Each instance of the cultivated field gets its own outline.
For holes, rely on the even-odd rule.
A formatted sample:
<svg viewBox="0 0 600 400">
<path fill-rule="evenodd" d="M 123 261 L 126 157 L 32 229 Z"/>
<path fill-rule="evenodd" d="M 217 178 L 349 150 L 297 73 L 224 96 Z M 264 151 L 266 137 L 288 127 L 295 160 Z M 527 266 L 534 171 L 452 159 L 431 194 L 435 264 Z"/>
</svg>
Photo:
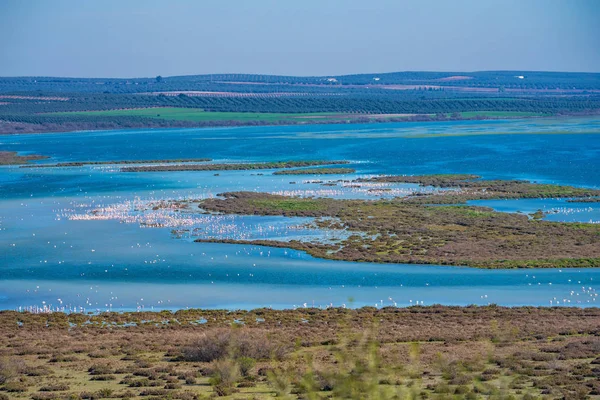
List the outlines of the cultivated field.
<svg viewBox="0 0 600 400">
<path fill-rule="evenodd" d="M 181 121 L 236 121 L 245 122 L 249 121 L 266 122 L 274 122 L 292 120 L 297 122 L 304 120 L 314 122 L 320 119 L 340 119 L 345 117 L 344 115 L 331 113 L 264 113 L 242 112 L 208 112 L 201 109 L 189 108 L 163 107 L 156 108 L 128 109 L 99 111 L 88 111 L 74 112 L 56 113 L 56 115 L 102 116 L 132 116 Z"/>
</svg>

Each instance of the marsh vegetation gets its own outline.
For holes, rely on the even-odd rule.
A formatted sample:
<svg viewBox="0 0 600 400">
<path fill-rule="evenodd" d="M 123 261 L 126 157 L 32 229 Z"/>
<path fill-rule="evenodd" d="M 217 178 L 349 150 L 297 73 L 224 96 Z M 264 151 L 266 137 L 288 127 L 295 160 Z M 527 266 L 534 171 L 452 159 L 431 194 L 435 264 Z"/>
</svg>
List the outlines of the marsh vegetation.
<svg viewBox="0 0 600 400">
<path fill-rule="evenodd" d="M 11 312 L 0 312 L 0 324 L 3 334 L 0 338 L 0 397 L 5 398 L 60 399 L 142 398 L 205 399 L 211 398 L 242 399 L 284 398 L 289 399 L 440 399 L 444 398 L 465 399 L 535 399 L 539 398 L 582 399 L 600 395 L 600 342 L 598 335 L 599 309 L 531 308 L 414 306 L 409 308 L 307 309 L 279 311 L 260 309 L 249 311 L 193 310 L 90 315 L 74 314 L 34 314 Z"/>
<path fill-rule="evenodd" d="M 209 158 L 192 158 L 190 159 L 165 159 L 143 160 L 126 160 L 104 161 L 83 161 L 63 162 L 51 164 L 39 164 L 31 166 L 22 166 L 22 168 L 52 168 L 75 167 L 99 165 L 119 165 L 142 164 L 161 164 L 180 163 L 203 162 L 213 161 Z"/>
<path fill-rule="evenodd" d="M 351 174 L 356 172 L 356 170 L 352 168 L 308 168 L 306 169 L 297 169 L 277 171 L 274 172 L 273 175 L 322 175 L 345 174 Z"/>
<path fill-rule="evenodd" d="M 408 197 L 389 200 L 343 200 L 327 198 L 301 198 L 251 192 L 224 193 L 221 198 L 205 199 L 199 206 L 208 211 L 228 214 L 300 216 L 317 218 L 316 225 L 321 228 L 344 229 L 353 234 L 335 244 L 322 244 L 318 240 L 281 242 L 274 240 L 246 241 L 222 240 L 228 243 L 249 243 L 303 250 L 316 257 L 352 261 L 454 265 L 463 265 L 484 268 L 548 268 L 595 267 L 600 266 L 600 227 L 596 224 L 553 222 L 541 220 L 537 214 L 531 218 L 522 214 L 497 212 L 490 208 L 464 205 L 467 200 L 598 196 L 599 190 L 516 181 L 480 180 L 471 175 L 435 175 L 431 176 L 392 176 L 372 178 L 368 182 L 397 182 L 446 187 L 456 190 L 426 194 L 418 193 Z M 198 239 L 199 242 L 212 240 Z"/>
<path fill-rule="evenodd" d="M 39 155 L 20 155 L 16 152 L 8 151 L 0 151 L 0 165 L 20 165 L 25 164 L 31 161 L 42 160 L 48 158 L 47 156 Z"/>
<path fill-rule="evenodd" d="M 187 164 L 165 165 L 134 166 L 121 168 L 121 172 L 156 172 L 179 171 L 217 171 L 240 170 L 259 170 L 270 169 L 291 168 L 312 166 L 329 165 L 348 164 L 348 161 L 343 161 L 333 160 L 329 161 L 317 160 L 311 160 L 309 161 L 281 161 L 258 163 L 225 163 L 203 164 Z"/>
</svg>

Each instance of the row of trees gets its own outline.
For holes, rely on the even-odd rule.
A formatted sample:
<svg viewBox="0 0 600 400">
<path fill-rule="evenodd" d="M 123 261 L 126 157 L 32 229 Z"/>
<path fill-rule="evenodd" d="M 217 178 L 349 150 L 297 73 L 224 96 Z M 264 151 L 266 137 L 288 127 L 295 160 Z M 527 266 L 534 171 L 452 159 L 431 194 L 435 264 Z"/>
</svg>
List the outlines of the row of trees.
<svg viewBox="0 0 600 400">
<path fill-rule="evenodd" d="M 74 97 L 67 101 L 10 100 L 9 104 L 0 105 L 0 115 L 31 115 L 56 112 L 162 107 L 200 108 L 206 111 L 233 112 L 296 113 L 312 112 L 372 113 L 383 113 L 387 114 L 406 113 L 428 114 L 473 111 L 518 111 L 542 113 L 564 113 L 600 110 L 600 96 L 592 97 L 543 97 L 503 99 L 499 98 L 449 99 L 397 99 L 378 96 L 359 95 L 353 96 L 266 97 L 194 97 L 182 95 L 176 96 L 138 96 L 100 95 L 96 96 Z"/>
<path fill-rule="evenodd" d="M 344 89 L 351 85 L 374 88 L 383 85 L 426 85 L 485 88 L 516 88 L 526 90 L 553 89 L 570 90 L 600 90 L 600 73 L 572 73 L 517 71 L 485 71 L 483 72 L 402 72 L 378 74 L 366 74 L 335 76 L 305 77 L 242 74 L 221 74 L 167 77 L 160 76 L 147 78 L 119 79 L 32 77 L 0 78 L 0 92 L 48 90 L 58 92 L 100 93 L 106 91 L 117 93 L 137 93 L 147 91 L 172 90 L 200 90 L 205 87 L 230 89 L 238 83 L 252 83 L 252 85 L 243 85 L 243 91 L 259 91 L 272 90 L 279 86 L 303 91 Z"/>
</svg>

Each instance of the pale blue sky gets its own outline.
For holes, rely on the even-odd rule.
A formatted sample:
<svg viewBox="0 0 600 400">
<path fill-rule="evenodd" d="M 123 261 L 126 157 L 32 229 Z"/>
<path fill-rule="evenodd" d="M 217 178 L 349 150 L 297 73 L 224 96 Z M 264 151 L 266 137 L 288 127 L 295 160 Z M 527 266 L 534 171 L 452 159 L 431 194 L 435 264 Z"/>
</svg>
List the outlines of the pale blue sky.
<svg viewBox="0 0 600 400">
<path fill-rule="evenodd" d="M 500 70 L 540 70 L 600 72 L 600 0 L 234 0 L 0 0 L 0 76 L 142 77 L 214 73 L 252 73 L 298 75 L 322 75 L 413 70 L 449 71 Z"/>
</svg>

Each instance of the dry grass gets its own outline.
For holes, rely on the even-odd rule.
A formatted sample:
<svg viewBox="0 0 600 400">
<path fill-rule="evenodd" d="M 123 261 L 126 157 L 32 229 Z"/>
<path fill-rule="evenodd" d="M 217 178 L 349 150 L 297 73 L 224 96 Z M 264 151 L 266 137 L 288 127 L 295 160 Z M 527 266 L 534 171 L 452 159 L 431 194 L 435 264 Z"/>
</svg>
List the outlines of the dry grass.
<svg viewBox="0 0 600 400">
<path fill-rule="evenodd" d="M 39 315 L 11 312 L 0 312 L 1 345 L 0 360 L 0 393 L 10 398 L 160 398 L 193 399 L 217 396 L 234 399 L 301 398 L 352 398 L 356 399 L 415 398 L 533 398 L 543 397 L 575 399 L 600 394 L 600 309 L 554 308 L 446 307 L 423 307 L 350 310 L 346 309 L 279 311 L 263 309 L 244 312 L 189 310 L 179 312 L 106 314 L 94 316 L 57 314 Z M 203 349 L 200 359 L 191 350 Z M 101 321 L 118 323 L 103 326 Z M 207 323 L 194 323 L 205 318 Z"/>
</svg>

